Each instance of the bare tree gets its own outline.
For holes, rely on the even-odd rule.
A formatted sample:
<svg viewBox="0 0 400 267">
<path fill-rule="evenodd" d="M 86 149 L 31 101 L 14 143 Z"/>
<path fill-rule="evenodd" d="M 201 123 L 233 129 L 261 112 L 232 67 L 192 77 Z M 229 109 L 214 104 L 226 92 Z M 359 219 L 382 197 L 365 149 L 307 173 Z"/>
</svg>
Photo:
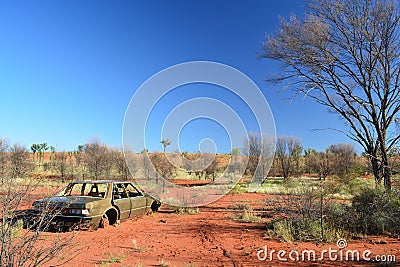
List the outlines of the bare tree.
<svg viewBox="0 0 400 267">
<path fill-rule="evenodd" d="M 244 164 L 242 160 L 243 158 L 240 154 L 240 148 L 233 148 L 230 154 L 231 158 L 231 161 L 229 165 L 228 163 L 228 168 L 227 170 L 228 174 L 231 178 L 231 182 L 232 180 L 232 175 L 235 173 L 239 172 L 240 170 L 244 170 Z"/>
<path fill-rule="evenodd" d="M 244 153 L 248 158 L 247 172 L 252 175 L 254 175 L 255 174 L 258 163 L 259 162 L 262 149 L 262 140 L 261 136 L 257 133 L 252 133 L 251 131 L 248 135 L 248 139 L 245 140 L 244 145 Z"/>
<path fill-rule="evenodd" d="M 127 180 L 131 177 L 130 173 L 125 157 L 127 157 L 129 161 L 129 163 L 132 169 L 136 169 L 136 165 L 138 164 L 137 156 L 136 158 L 133 157 L 136 156 L 136 155 L 129 151 L 124 154 L 120 149 L 116 148 L 111 150 L 112 157 L 112 161 L 114 164 L 117 170 L 119 175 L 122 179 Z"/>
<path fill-rule="evenodd" d="M 400 23 L 399 0 L 368 0 L 364 1 L 340 0 L 310 2 L 303 18 L 300 19 L 293 15 L 289 20 L 281 20 L 278 34 L 268 37 L 262 48 L 261 57 L 280 61 L 283 66 L 283 72 L 281 76 L 269 78 L 269 82 L 288 82 L 287 86 L 293 89 L 295 96 L 303 94 L 324 106 L 344 120 L 350 131 L 341 131 L 351 139 L 360 144 L 369 158 L 377 186 L 383 179 L 386 190 L 391 190 L 391 172 L 388 155 L 398 142 L 400 137 L 396 132 L 395 124 L 400 120 L 396 117 L 400 110 Z"/>
<path fill-rule="evenodd" d="M 140 154 L 141 158 L 140 163 L 139 161 L 142 171 L 143 169 L 144 174 L 148 181 L 149 179 L 150 181 L 150 177 L 152 173 L 152 163 L 149 156 L 148 150 L 146 148 L 142 150 Z"/>
<path fill-rule="evenodd" d="M 96 139 L 91 142 L 85 145 L 83 151 L 83 159 L 91 177 L 94 177 L 96 180 L 106 174 L 110 169 L 110 165 L 111 163 L 108 151 L 108 146 L 101 144 L 99 140 Z"/>
<path fill-rule="evenodd" d="M 168 160 L 165 154 L 163 153 L 155 152 L 151 154 L 150 155 L 150 159 L 156 171 L 165 179 L 167 179 L 171 178 L 174 173 L 176 169 Z"/>
<path fill-rule="evenodd" d="M 63 152 L 59 152 L 55 153 L 55 167 L 56 169 L 61 175 L 62 182 L 64 182 L 66 172 L 67 168 L 67 154 L 64 150 Z"/>
<path fill-rule="evenodd" d="M 310 168 L 313 172 L 317 173 L 320 180 L 324 179 L 333 172 L 335 167 L 336 167 L 334 158 L 332 154 L 329 149 L 325 149 L 327 150 L 324 152 L 322 151 L 318 152 L 314 150 L 311 151 L 307 156 L 309 159 L 308 164 L 309 164 L 308 168 Z"/>
<path fill-rule="evenodd" d="M 311 148 L 306 148 L 308 149 L 304 149 L 304 161 L 305 171 L 306 173 L 311 174 L 313 171 L 313 155 L 317 153 L 317 151 L 315 149 Z"/>
<path fill-rule="evenodd" d="M 77 149 L 77 150 L 74 151 L 74 155 L 76 164 L 79 168 L 82 158 L 82 154 L 84 147 L 83 145 L 79 145 Z"/>
<path fill-rule="evenodd" d="M 211 176 L 212 182 L 214 182 L 218 171 L 218 162 L 216 158 L 216 155 L 208 153 L 206 153 L 205 156 L 204 160 L 207 161 L 208 165 L 204 170 L 206 177 L 209 176 Z M 209 163 L 210 162 L 211 160 L 211 163 Z"/>
<path fill-rule="evenodd" d="M 0 266 L 11 266 L 15 267 L 30 266 L 42 266 L 49 261 L 60 255 L 65 250 L 72 247 L 72 242 L 73 234 L 53 237 L 46 236 L 43 232 L 49 229 L 51 221 L 60 211 L 49 206 L 44 207 L 43 211 L 36 214 L 35 219 L 26 220 L 29 216 L 27 212 L 21 209 L 25 201 L 30 199 L 30 193 L 39 185 L 28 179 L 20 179 L 6 178 L 0 187 Z M 65 259 L 68 261 L 69 257 Z M 33 225 L 29 224 L 30 221 Z"/>
<path fill-rule="evenodd" d="M 33 166 L 32 165 L 30 160 L 29 159 L 29 153 L 26 148 L 18 144 L 13 144 L 10 149 L 10 173 L 11 177 L 15 178 L 24 177 L 27 172 L 31 170 Z"/>
<path fill-rule="evenodd" d="M 270 167 L 272 163 L 275 144 L 275 140 L 269 139 L 265 134 L 251 133 L 251 131 L 248 135 L 248 139 L 244 140 L 244 153 L 247 157 L 247 166 L 246 171 L 253 176 L 253 182 L 260 184 L 264 182 L 268 173 Z"/>
<path fill-rule="evenodd" d="M 288 137 L 284 136 L 279 136 L 277 141 L 276 148 L 276 158 L 278 162 L 282 172 L 284 179 L 288 178 L 299 170 L 299 163 L 301 155 L 303 148 L 300 139 L 297 139 L 292 136 Z"/>
<path fill-rule="evenodd" d="M 335 166 L 335 170 L 334 171 L 337 175 L 342 176 L 350 173 L 353 166 L 354 166 L 355 162 L 356 152 L 353 145 L 351 144 L 345 144 L 341 143 L 339 144 L 334 144 L 330 145 L 328 149 L 331 155 L 331 157 Z"/>
<path fill-rule="evenodd" d="M 9 148 L 9 146 L 5 140 L 0 139 L 0 168 L 1 184 L 2 182 L 3 184 L 7 169 L 8 158 L 8 154 L 7 152 Z"/>
</svg>

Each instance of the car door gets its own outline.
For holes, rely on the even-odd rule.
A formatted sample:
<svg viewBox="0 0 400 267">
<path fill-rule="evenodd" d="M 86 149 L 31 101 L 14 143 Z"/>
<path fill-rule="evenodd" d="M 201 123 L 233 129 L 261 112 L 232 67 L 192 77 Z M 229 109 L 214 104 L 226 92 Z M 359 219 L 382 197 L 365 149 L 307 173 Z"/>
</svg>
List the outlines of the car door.
<svg viewBox="0 0 400 267">
<path fill-rule="evenodd" d="M 132 204 L 131 211 L 131 216 L 142 215 L 146 213 L 147 199 L 140 190 L 139 190 L 131 183 L 127 183 L 126 185 L 126 189 L 127 191 Z"/>
<path fill-rule="evenodd" d="M 125 186 L 125 184 L 121 183 L 115 183 L 113 186 L 113 202 L 115 206 L 117 206 L 120 212 L 120 219 L 123 220 L 128 218 L 131 217 L 131 210 L 132 206 L 131 199 L 128 195 Z"/>
</svg>

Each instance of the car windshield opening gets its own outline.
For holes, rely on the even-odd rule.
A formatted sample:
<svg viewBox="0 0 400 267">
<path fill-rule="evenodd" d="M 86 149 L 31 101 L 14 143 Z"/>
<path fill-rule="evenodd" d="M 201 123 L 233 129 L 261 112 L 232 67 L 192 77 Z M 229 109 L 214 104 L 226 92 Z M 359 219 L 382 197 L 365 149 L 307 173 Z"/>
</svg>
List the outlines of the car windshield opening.
<svg viewBox="0 0 400 267">
<path fill-rule="evenodd" d="M 107 184 L 105 183 L 73 183 L 69 185 L 61 192 L 60 196 L 83 196 L 101 198 L 105 198 L 107 189 Z"/>
</svg>

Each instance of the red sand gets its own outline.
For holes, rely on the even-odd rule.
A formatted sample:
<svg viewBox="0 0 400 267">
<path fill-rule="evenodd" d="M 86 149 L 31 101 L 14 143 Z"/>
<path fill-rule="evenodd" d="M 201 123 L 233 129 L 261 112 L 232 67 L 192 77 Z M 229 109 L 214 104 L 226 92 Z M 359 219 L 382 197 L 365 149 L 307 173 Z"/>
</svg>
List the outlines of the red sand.
<svg viewBox="0 0 400 267">
<path fill-rule="evenodd" d="M 52 266 L 60 263 L 71 257 L 70 261 L 63 266 L 138 266 L 299 266 L 367 266 L 367 262 L 330 261 L 327 253 L 323 261 L 313 262 L 308 261 L 298 262 L 290 260 L 288 255 L 291 250 L 297 250 L 300 254 L 307 249 L 315 249 L 317 256 L 321 255 L 322 250 L 337 249 L 337 244 L 318 245 L 314 243 L 287 243 L 265 237 L 265 223 L 243 223 L 236 221 L 231 218 L 238 210 L 233 209 L 236 203 L 250 204 L 259 210 L 265 200 L 272 196 L 252 193 L 245 193 L 238 195 L 228 195 L 214 203 L 200 208 L 200 212 L 193 214 L 179 214 L 165 207 L 157 213 L 121 222 L 120 226 L 113 226 L 95 231 L 80 231 L 75 233 L 74 248 L 46 266 Z M 387 254 L 395 255 L 400 261 L 400 240 L 386 237 L 369 237 L 362 240 L 351 240 L 345 250 L 359 250 L 361 255 L 367 249 L 373 251 L 371 256 Z M 265 261 L 258 260 L 257 251 L 267 246 L 270 254 L 272 249 L 286 251 L 287 262 L 278 261 L 276 251 L 271 262 L 268 257 Z M 62 232 L 61 236 L 72 234 Z M 376 266 L 376 264 L 370 262 L 369 266 Z"/>
</svg>

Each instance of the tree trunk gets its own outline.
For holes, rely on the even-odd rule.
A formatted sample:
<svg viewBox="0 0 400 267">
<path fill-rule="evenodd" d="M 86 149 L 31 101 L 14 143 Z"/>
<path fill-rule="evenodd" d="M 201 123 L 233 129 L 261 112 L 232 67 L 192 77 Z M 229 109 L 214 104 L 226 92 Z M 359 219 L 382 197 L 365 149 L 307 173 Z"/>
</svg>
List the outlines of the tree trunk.
<svg viewBox="0 0 400 267">
<path fill-rule="evenodd" d="M 390 165 L 389 167 L 389 162 L 387 154 L 385 149 L 385 151 L 382 156 L 381 168 L 382 170 L 382 177 L 384 181 L 384 186 L 386 191 L 389 192 L 391 189 L 391 174 L 392 176 Z"/>
<path fill-rule="evenodd" d="M 376 187 L 380 186 L 383 178 L 384 184 L 385 189 L 388 193 L 391 189 L 391 171 L 390 169 L 388 160 L 387 155 L 383 155 L 380 163 L 376 157 L 371 157 L 371 162 L 372 170 L 374 175 Z"/>
<path fill-rule="evenodd" d="M 391 174 L 389 170 L 389 168 L 387 168 L 387 169 L 384 173 L 384 178 L 383 176 L 384 182 L 384 186 L 387 192 L 389 192 L 391 189 Z"/>
</svg>

